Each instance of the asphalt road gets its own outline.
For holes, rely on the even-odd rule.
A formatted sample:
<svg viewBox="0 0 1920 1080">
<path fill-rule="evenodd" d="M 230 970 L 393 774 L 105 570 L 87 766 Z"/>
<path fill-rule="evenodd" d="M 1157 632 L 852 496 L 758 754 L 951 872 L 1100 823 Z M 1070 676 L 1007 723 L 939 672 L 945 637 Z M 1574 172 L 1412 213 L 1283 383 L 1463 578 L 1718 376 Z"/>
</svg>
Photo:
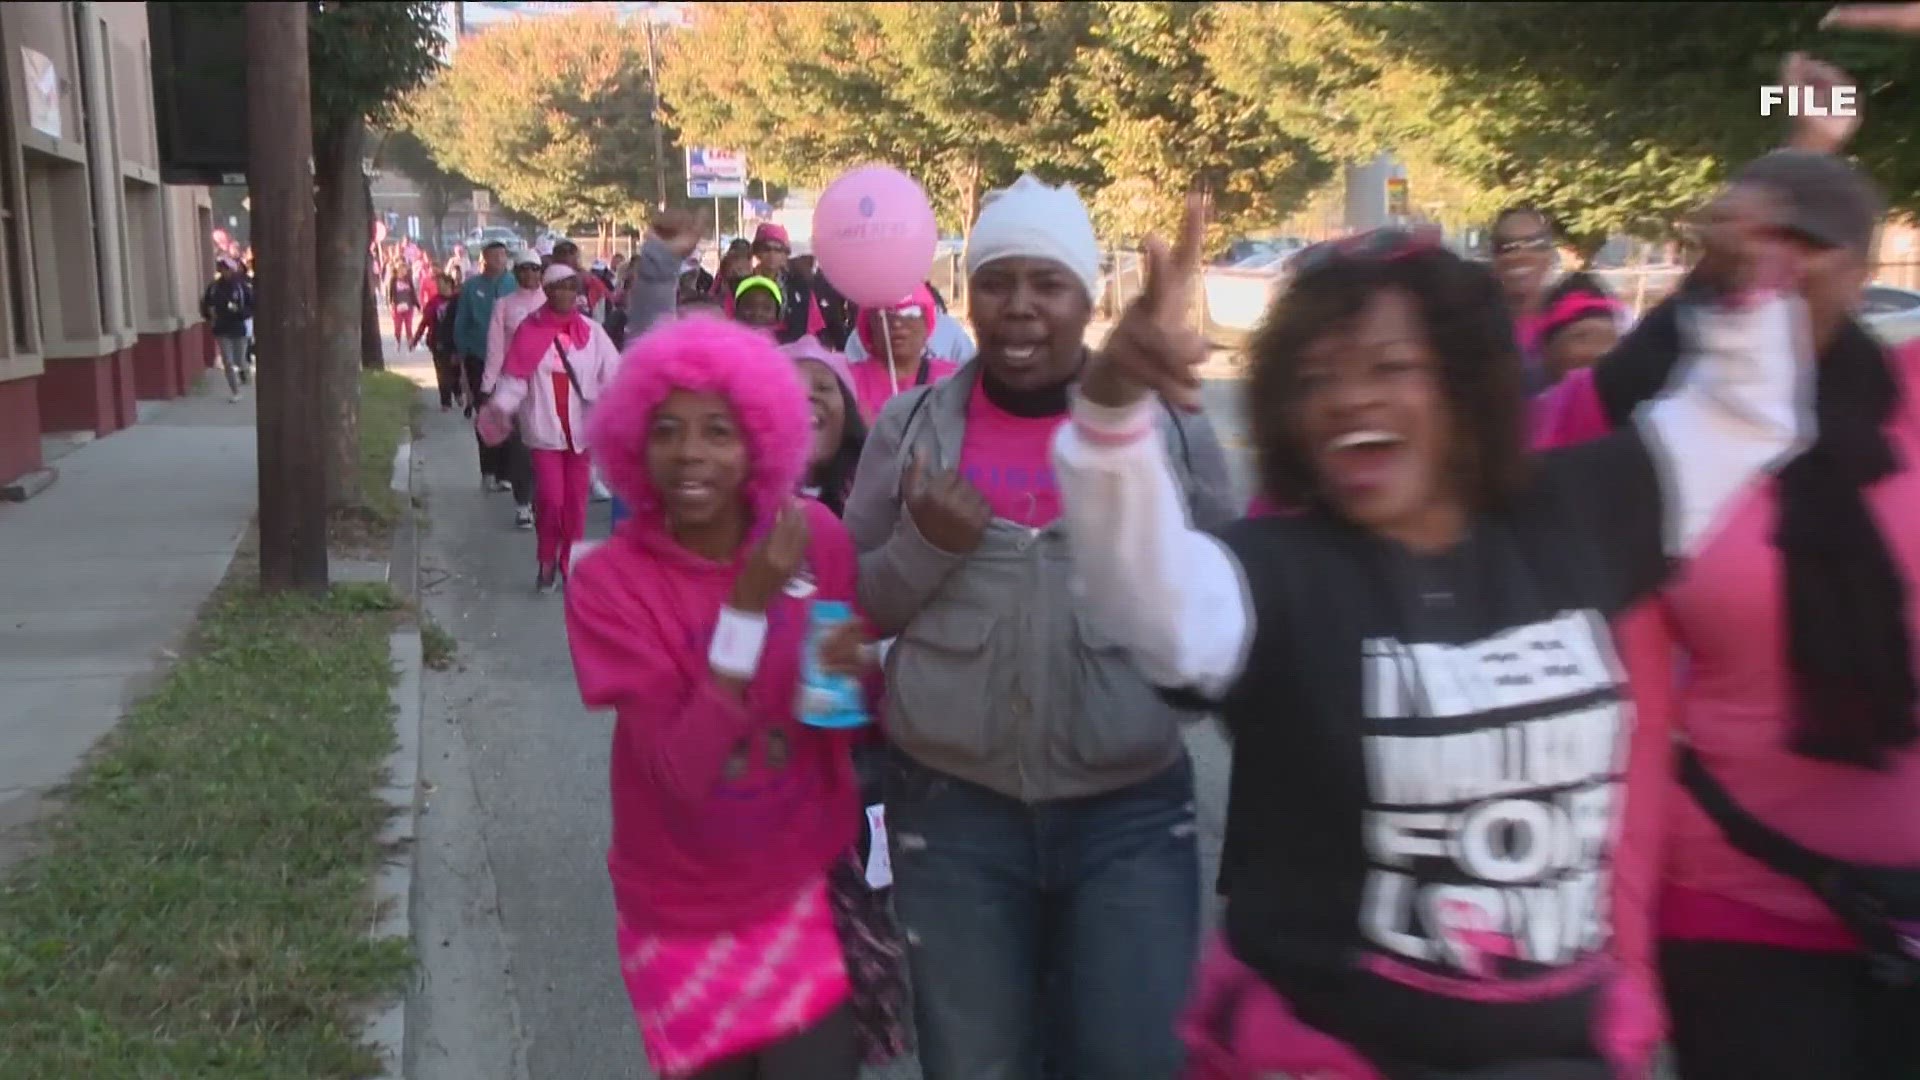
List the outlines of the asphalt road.
<svg viewBox="0 0 1920 1080">
<path fill-rule="evenodd" d="M 649 1076 L 613 950 L 612 908 L 603 859 L 609 831 L 605 773 L 612 717 L 586 713 L 576 696 L 565 640 L 560 599 L 533 594 L 533 535 L 512 529 L 510 497 L 480 491 L 471 426 L 458 415 L 432 412 L 414 449 L 431 524 L 422 542 L 423 606 L 460 645 L 454 670 L 426 673 L 422 779 L 431 787 L 419 831 L 415 934 L 424 969 L 410 1004 L 408 1075 L 413 1080 L 638 1080 Z M 1204 882 L 1209 899 L 1224 815 L 1227 750 L 1211 723 L 1188 734 L 1199 780 Z M 1231 448 L 1239 430 L 1230 382 L 1209 384 L 1207 400 Z M 394 367 L 426 385 L 432 379 L 423 353 Z M 606 535 L 607 508 L 596 504 L 589 515 L 588 537 Z M 1243 454 L 1229 452 L 1244 485 Z"/>
</svg>

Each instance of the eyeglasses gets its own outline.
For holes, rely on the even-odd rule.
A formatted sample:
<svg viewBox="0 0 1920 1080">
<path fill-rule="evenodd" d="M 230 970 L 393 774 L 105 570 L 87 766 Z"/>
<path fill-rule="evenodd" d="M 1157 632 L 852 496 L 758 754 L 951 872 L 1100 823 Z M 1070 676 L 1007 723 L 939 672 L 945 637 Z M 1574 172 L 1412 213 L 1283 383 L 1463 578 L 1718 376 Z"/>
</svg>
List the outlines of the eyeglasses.
<svg viewBox="0 0 1920 1080">
<path fill-rule="evenodd" d="M 1552 236 L 1543 233 L 1525 237 L 1506 239 L 1497 239 L 1492 242 L 1491 247 L 1493 254 L 1498 255 L 1546 249 L 1552 247 Z"/>
<path fill-rule="evenodd" d="M 1374 229 L 1351 236 L 1313 245 L 1303 250 L 1286 265 L 1292 277 L 1340 261 L 1375 262 L 1391 262 L 1429 252 L 1443 249 L 1443 230 L 1436 225 L 1408 227 L 1394 226 Z"/>
</svg>

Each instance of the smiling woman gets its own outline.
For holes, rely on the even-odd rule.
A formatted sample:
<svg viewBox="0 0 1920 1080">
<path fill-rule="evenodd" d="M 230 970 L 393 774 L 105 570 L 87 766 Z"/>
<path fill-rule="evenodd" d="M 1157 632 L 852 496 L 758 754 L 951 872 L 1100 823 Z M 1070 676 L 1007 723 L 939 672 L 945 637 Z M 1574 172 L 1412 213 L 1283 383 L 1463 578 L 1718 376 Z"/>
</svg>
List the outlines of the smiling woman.
<svg viewBox="0 0 1920 1080">
<path fill-rule="evenodd" d="M 1197 939 L 1199 875 L 1191 773 L 1179 734 L 1180 712 L 1156 696 L 1120 647 L 1090 629 L 1067 567 L 1067 529 L 1047 446 L 1067 418 L 1069 386 L 1080 374 L 1100 257 L 1087 210 L 1074 192 L 1027 177 L 987 200 L 968 245 L 970 312 L 980 343 L 979 357 L 943 381 L 906 388 L 879 413 L 845 515 L 862 555 L 861 599 L 881 632 L 899 634 L 887 658 L 888 828 L 925 843 L 895 849 L 895 907 L 909 935 L 924 1067 L 929 1076 L 1041 1075 L 1043 1060 L 1067 1065 L 1076 1075 L 1168 1080 L 1180 1067 L 1173 1023 L 1184 997 Z M 1156 419 L 1167 442 L 1181 447 L 1179 484 L 1197 521 L 1216 524 L 1231 515 L 1224 457 L 1205 419 L 1168 410 Z M 1049 865 L 1074 869 L 1035 877 L 1029 868 Z"/>
<path fill-rule="evenodd" d="M 1496 277 L 1415 234 L 1390 229 L 1301 254 L 1299 275 L 1254 342 L 1249 404 L 1267 495 L 1305 510 L 1205 531 L 1190 524 L 1148 394 L 1184 391 L 1198 344 L 1186 318 L 1204 219 L 1196 203 L 1177 255 L 1152 245 L 1148 286 L 1088 368 L 1054 452 L 1086 618 L 1170 695 L 1220 713 L 1236 740 L 1222 869 L 1228 903 L 1224 939 L 1209 960 L 1193 1013 L 1221 1019 L 1185 1032 L 1214 1075 L 1309 1074 L 1334 1065 L 1353 1078 L 1424 1075 L 1442 1063 L 1464 1075 L 1639 1076 L 1654 1043 L 1648 925 L 1649 828 L 1624 828 L 1631 741 L 1609 620 L 1658 585 L 1672 558 L 1698 549 L 1730 496 L 1797 445 L 1803 299 L 1774 293 L 1742 309 L 1703 308 L 1672 348 L 1700 360 L 1617 436 L 1529 463 L 1522 449 L 1519 362 Z M 1737 214 L 1719 234 L 1734 255 L 1753 252 L 1765 221 Z"/>
</svg>

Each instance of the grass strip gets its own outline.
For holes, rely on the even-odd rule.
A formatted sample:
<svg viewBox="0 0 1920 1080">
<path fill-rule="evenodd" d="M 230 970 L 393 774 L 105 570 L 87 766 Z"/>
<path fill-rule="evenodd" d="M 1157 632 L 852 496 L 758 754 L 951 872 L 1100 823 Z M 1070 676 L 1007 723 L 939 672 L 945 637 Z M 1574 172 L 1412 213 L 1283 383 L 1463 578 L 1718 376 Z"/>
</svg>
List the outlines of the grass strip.
<svg viewBox="0 0 1920 1080">
<path fill-rule="evenodd" d="M 368 940 L 375 916 L 369 884 L 382 856 L 376 840 L 388 810 L 375 794 L 392 740 L 388 635 L 402 615 L 398 598 L 384 585 L 337 585 L 325 600 L 257 595 L 254 541 L 248 538 L 225 583 L 202 612 L 187 655 L 96 749 L 70 784 L 34 853 L 0 882 L 0 1080 L 109 1077 L 119 1080 L 352 1078 L 374 1075 L 379 1063 L 359 1039 L 359 1009 L 404 987 L 413 963 L 408 942 Z M 393 455 L 409 428 L 418 388 L 401 376 L 369 371 L 361 377 L 362 521 L 391 526 L 406 504 L 388 486 Z"/>
<path fill-rule="evenodd" d="M 362 371 L 360 382 L 360 408 L 362 504 L 377 524 L 391 526 L 399 520 L 400 513 L 409 505 L 404 493 L 393 491 L 390 483 L 395 454 L 401 442 L 410 436 L 411 419 L 418 402 L 419 387 L 405 376 L 383 371 Z"/>
<path fill-rule="evenodd" d="M 17 867 L 0 896 L 0 1078 L 111 1077 L 132 1080 L 368 1076 L 377 1064 L 357 1040 L 355 1008 L 403 986 L 412 961 L 405 942 L 372 943 L 369 880 L 381 856 L 374 840 L 388 813 L 374 793 L 391 740 L 388 642 L 399 603 L 384 586 L 338 586 L 327 599 L 265 598 L 237 586 L 216 597 L 199 625 L 197 647 L 101 746 L 68 793 L 40 854 Z"/>
</svg>

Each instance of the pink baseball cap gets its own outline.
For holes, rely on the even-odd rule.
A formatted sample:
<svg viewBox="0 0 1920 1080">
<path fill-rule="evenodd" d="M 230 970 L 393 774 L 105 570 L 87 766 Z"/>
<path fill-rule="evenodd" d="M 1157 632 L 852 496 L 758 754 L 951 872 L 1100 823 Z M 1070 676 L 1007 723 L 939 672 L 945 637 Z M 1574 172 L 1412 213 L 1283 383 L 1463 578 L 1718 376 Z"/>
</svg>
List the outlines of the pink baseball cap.
<svg viewBox="0 0 1920 1080">
<path fill-rule="evenodd" d="M 829 368 L 849 392 L 854 392 L 855 386 L 849 361 L 843 354 L 830 350 L 813 335 L 807 335 L 790 344 L 783 346 L 782 350 L 795 362 L 808 361 L 817 362 Z"/>
</svg>

